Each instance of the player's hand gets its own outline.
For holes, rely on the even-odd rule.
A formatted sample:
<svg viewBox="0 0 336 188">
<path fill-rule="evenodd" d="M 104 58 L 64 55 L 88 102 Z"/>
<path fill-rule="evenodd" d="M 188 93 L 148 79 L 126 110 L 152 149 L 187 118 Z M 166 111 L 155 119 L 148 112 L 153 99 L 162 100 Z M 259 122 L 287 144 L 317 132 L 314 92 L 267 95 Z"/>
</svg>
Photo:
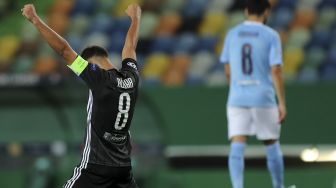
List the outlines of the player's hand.
<svg viewBox="0 0 336 188">
<path fill-rule="evenodd" d="M 284 104 L 279 104 L 278 108 L 279 110 L 279 122 L 282 123 L 283 123 L 285 119 L 287 114 L 286 107 Z"/>
<path fill-rule="evenodd" d="M 137 4 L 130 4 L 126 10 L 125 11 L 128 16 L 133 20 L 136 19 L 140 19 L 141 15 L 141 9 L 139 5 Z"/>
<path fill-rule="evenodd" d="M 31 22 L 33 22 L 37 17 L 38 19 L 38 16 L 36 12 L 35 8 L 33 4 L 27 4 L 20 10 L 22 11 L 22 15 L 28 20 Z"/>
</svg>

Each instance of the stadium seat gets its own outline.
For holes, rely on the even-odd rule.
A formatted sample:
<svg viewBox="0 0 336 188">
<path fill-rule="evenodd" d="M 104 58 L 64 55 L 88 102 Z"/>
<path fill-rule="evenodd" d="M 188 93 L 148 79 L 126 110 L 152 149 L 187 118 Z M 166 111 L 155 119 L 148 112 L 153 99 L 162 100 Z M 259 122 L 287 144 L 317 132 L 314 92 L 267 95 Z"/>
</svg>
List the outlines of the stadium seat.
<svg viewBox="0 0 336 188">
<path fill-rule="evenodd" d="M 139 35 L 140 39 L 143 38 L 149 38 L 154 33 L 154 29 L 157 27 L 158 21 L 159 20 L 157 15 L 153 13 L 149 12 L 144 12 L 142 16 L 141 23 L 140 32 L 139 30 Z"/>
<path fill-rule="evenodd" d="M 207 78 L 206 81 L 206 85 L 209 86 L 215 87 L 216 86 L 220 86 L 227 85 L 227 81 L 224 74 L 223 69 L 221 70 L 216 70 L 211 73 L 210 74 Z"/>
<path fill-rule="evenodd" d="M 126 36 L 126 33 L 122 32 L 115 32 L 110 35 L 110 38 L 108 43 L 109 45 L 108 50 L 113 52 L 120 53 L 121 53 L 124 45 L 124 41 Z"/>
<path fill-rule="evenodd" d="M 106 34 L 110 34 L 111 30 L 115 27 L 120 27 L 114 22 L 117 22 L 110 17 L 110 16 L 103 14 L 97 14 L 91 21 L 89 27 L 86 32 L 89 34 L 91 34 L 97 32 L 101 32 Z"/>
<path fill-rule="evenodd" d="M 72 10 L 71 15 L 83 14 L 90 15 L 94 13 L 95 7 L 97 4 L 90 0 L 76 0 L 74 8 Z"/>
<path fill-rule="evenodd" d="M 156 37 L 153 42 L 149 48 L 150 48 L 150 53 L 163 52 L 168 54 L 173 52 L 174 46 L 176 42 L 175 38 L 168 36 L 158 36 L 160 37 Z"/>
<path fill-rule="evenodd" d="M 185 3 L 185 1 L 177 0 L 168 0 L 164 3 L 163 7 L 165 10 L 166 11 L 181 11 L 181 10 L 183 7 Z"/>
<path fill-rule="evenodd" d="M 33 70 L 32 70 L 34 74 L 45 76 L 46 75 L 51 75 L 55 73 L 57 73 L 59 65 L 59 64 L 55 59 L 54 57 L 50 56 L 41 56 L 37 58 L 35 63 L 34 64 Z"/>
<path fill-rule="evenodd" d="M 48 16 L 48 25 L 56 32 L 61 35 L 64 35 L 70 22 L 69 17 L 67 15 L 58 13 L 53 13 Z"/>
<path fill-rule="evenodd" d="M 75 4 L 74 1 L 70 0 L 57 0 L 59 1 L 54 1 L 54 2 L 50 9 L 50 12 L 54 13 L 58 13 L 66 15 L 69 15 L 74 7 Z"/>
<path fill-rule="evenodd" d="M 328 60 L 326 61 L 332 63 L 336 64 L 336 46 L 333 46 L 333 47 L 329 49 L 326 60 Z"/>
<path fill-rule="evenodd" d="M 295 0 L 279 0 L 278 2 L 277 0 L 276 7 L 274 8 L 287 7 L 285 8 L 295 9 L 297 5 L 297 2 L 299 1 Z"/>
<path fill-rule="evenodd" d="M 300 72 L 298 76 L 298 81 L 301 82 L 306 83 L 310 83 L 319 81 L 319 75 L 318 70 L 312 67 L 304 67 Z"/>
<path fill-rule="evenodd" d="M 336 18 L 336 9 L 333 7 L 325 7 L 320 10 L 319 17 L 317 23 L 318 24 L 324 27 L 329 29 L 335 22 Z"/>
<path fill-rule="evenodd" d="M 73 49 L 78 53 L 83 49 L 83 40 L 81 35 L 75 34 L 68 34 L 66 37 L 66 39 Z"/>
<path fill-rule="evenodd" d="M 169 36 L 173 36 L 179 28 L 182 22 L 182 20 L 180 16 L 175 12 L 167 12 L 161 16 L 155 32 L 157 36 L 164 36 L 168 35 Z"/>
<path fill-rule="evenodd" d="M 162 10 L 164 8 L 163 5 L 165 1 L 166 0 L 147 0 L 143 1 L 143 0 L 139 2 L 142 2 L 142 6 L 141 4 L 142 10 L 146 12 L 147 11 L 156 12 L 154 11 Z"/>
<path fill-rule="evenodd" d="M 124 0 L 120 1 L 117 1 L 116 5 L 113 8 L 113 12 L 115 16 L 120 17 L 125 15 L 125 10 L 128 6 L 129 4 L 134 3 L 139 3 L 139 5 L 141 1 L 139 0 Z"/>
<path fill-rule="evenodd" d="M 292 22 L 290 27 L 293 28 L 300 27 L 311 28 L 312 26 L 315 22 L 317 16 L 315 15 L 317 14 L 315 10 L 306 9 L 302 9 L 297 11 L 294 20 Z"/>
<path fill-rule="evenodd" d="M 292 9 L 285 7 L 281 7 L 283 8 L 276 9 L 271 16 L 269 20 L 270 25 L 275 28 L 278 29 L 284 29 L 288 27 L 290 23 L 293 18 L 294 14 Z"/>
<path fill-rule="evenodd" d="M 31 69 L 33 65 L 33 59 L 30 55 L 24 54 L 23 54 L 19 56 L 15 59 L 15 62 L 11 65 L 10 70 L 12 73 L 16 73 L 18 74 L 23 73 L 21 74 L 30 73 L 31 71 Z"/>
<path fill-rule="evenodd" d="M 124 32 L 126 35 L 126 33 L 128 30 L 131 22 L 129 18 L 124 15 L 124 16 L 116 18 L 115 21 L 114 25 L 111 25 L 114 27 L 110 29 L 113 30 L 110 32 L 114 33 L 112 32 Z"/>
<path fill-rule="evenodd" d="M 187 0 L 186 5 L 185 3 L 184 8 L 182 12 L 183 16 L 188 17 L 201 17 L 203 14 L 207 6 L 208 2 L 207 0 Z"/>
<path fill-rule="evenodd" d="M 160 80 L 162 75 L 166 71 L 170 64 L 170 59 L 168 55 L 161 53 L 155 53 L 151 55 L 146 59 L 146 65 L 145 63 L 144 67 L 142 71 L 142 74 L 145 80 Z"/>
<path fill-rule="evenodd" d="M 317 30 L 313 31 L 311 40 L 310 41 L 308 45 L 309 46 L 317 46 L 326 49 L 330 46 L 330 41 L 331 37 L 329 31 L 326 29 L 320 29 L 322 30 Z"/>
<path fill-rule="evenodd" d="M 210 36 L 206 36 L 200 37 L 199 44 L 199 46 L 197 50 L 200 51 L 205 51 L 214 52 L 217 44 L 218 42 L 218 38 L 217 36 L 213 36 L 209 35 Z"/>
<path fill-rule="evenodd" d="M 326 54 L 325 50 L 321 49 L 323 48 L 316 47 L 312 47 L 306 51 L 305 62 L 305 66 L 313 67 L 313 68 L 317 69 L 323 62 L 325 60 Z"/>
<path fill-rule="evenodd" d="M 315 9 L 315 7 L 322 1 L 320 0 L 308 0 L 310 1 L 306 1 L 303 3 L 298 3 L 297 8 L 298 9 Z"/>
<path fill-rule="evenodd" d="M 89 25 L 90 27 L 91 18 L 86 15 L 82 14 L 80 14 L 73 16 L 71 19 L 71 27 L 69 27 L 69 32 L 68 34 L 78 35 L 82 35 L 86 34 L 86 30 L 87 32 Z"/>
<path fill-rule="evenodd" d="M 288 75 L 289 77 L 296 76 L 300 67 L 303 62 L 304 58 L 304 53 L 302 49 L 293 47 L 289 47 L 285 50 L 284 55 L 284 73 Z"/>
<path fill-rule="evenodd" d="M 191 58 L 188 56 L 184 54 L 177 54 L 179 55 L 175 55 L 172 59 L 172 62 L 169 67 L 165 73 L 162 78 L 163 84 L 167 86 L 182 86 L 184 83 L 186 77 L 186 73 L 191 61 Z"/>
<path fill-rule="evenodd" d="M 0 65 L 3 63 L 9 63 L 9 62 L 13 57 L 17 51 L 19 47 L 20 43 L 20 42 L 19 38 L 14 35 L 7 35 L 9 36 L 4 36 L 0 37 Z"/>
<path fill-rule="evenodd" d="M 308 30 L 305 28 L 294 28 L 296 29 L 291 30 L 288 37 L 287 41 L 288 41 L 286 45 L 294 47 L 301 48 L 305 46 L 308 41 L 309 41 L 311 36 L 309 30 Z"/>
<path fill-rule="evenodd" d="M 319 4 L 318 5 L 318 9 L 322 9 L 328 7 L 335 7 L 336 9 L 336 2 L 333 0 L 321 0 Z"/>
<path fill-rule="evenodd" d="M 197 48 L 200 44 L 199 45 L 198 37 L 195 35 L 191 33 L 187 33 L 180 35 L 176 42 L 174 46 L 174 53 L 180 53 L 182 52 L 187 53 L 191 53 L 195 52 Z"/>
<path fill-rule="evenodd" d="M 123 66 L 121 65 L 122 61 L 121 55 L 120 53 L 112 52 L 114 51 L 110 52 L 109 53 L 109 58 L 111 62 L 115 67 L 115 68 L 119 69 Z M 137 56 L 138 62 L 140 62 L 142 62 L 138 60 L 142 58 L 138 57 Z M 137 63 L 139 64 L 141 63 Z"/>
<path fill-rule="evenodd" d="M 188 70 L 188 77 L 191 79 L 196 79 L 205 80 L 207 75 L 211 69 L 217 61 L 215 56 L 211 53 L 206 51 L 200 51 L 193 56 L 193 59 L 191 64 Z"/>
<path fill-rule="evenodd" d="M 88 36 L 87 37 L 82 44 L 83 45 L 82 47 L 84 48 L 88 46 L 92 46 L 95 45 L 100 46 L 104 48 L 108 48 L 110 43 L 109 42 L 109 37 L 105 34 L 100 32 L 96 32 L 94 33 L 93 33 Z M 116 45 L 119 44 L 119 40 L 123 40 L 123 38 L 120 39 L 118 38 L 115 40 L 114 41 L 112 37 L 113 43 L 110 44 Z M 116 50 L 120 50 L 119 48 Z M 111 36 L 114 37 L 116 36 Z"/>
<path fill-rule="evenodd" d="M 192 59 L 189 55 L 183 53 L 181 54 L 175 54 L 173 58 L 172 59 L 172 66 L 171 66 L 172 68 L 177 70 L 181 72 L 183 75 L 184 76 L 185 76 L 188 70 L 191 63 Z"/>
<path fill-rule="evenodd" d="M 321 79 L 325 81 L 329 81 L 336 80 L 336 63 L 326 63 L 322 66 L 321 71 Z"/>
<path fill-rule="evenodd" d="M 96 9 L 100 11 L 100 12 L 105 14 L 107 15 L 111 15 L 112 11 L 115 7 L 117 5 L 118 1 L 102 0 L 96 0 L 97 4 L 98 4 Z"/>
<path fill-rule="evenodd" d="M 227 21 L 227 18 L 223 11 L 208 11 L 205 15 L 199 29 L 199 33 L 201 36 L 212 35 L 217 35 L 223 32 L 225 25 Z"/>
<path fill-rule="evenodd" d="M 231 28 L 237 25 L 238 24 L 239 24 L 245 20 L 245 17 L 244 12 L 240 11 L 236 11 L 229 14 L 229 22 L 227 27 L 230 28 Z"/>
<path fill-rule="evenodd" d="M 232 2 L 228 1 L 218 0 L 212 0 L 209 4 L 208 10 L 213 11 L 223 11 L 227 10 L 229 6 L 230 6 Z"/>
</svg>

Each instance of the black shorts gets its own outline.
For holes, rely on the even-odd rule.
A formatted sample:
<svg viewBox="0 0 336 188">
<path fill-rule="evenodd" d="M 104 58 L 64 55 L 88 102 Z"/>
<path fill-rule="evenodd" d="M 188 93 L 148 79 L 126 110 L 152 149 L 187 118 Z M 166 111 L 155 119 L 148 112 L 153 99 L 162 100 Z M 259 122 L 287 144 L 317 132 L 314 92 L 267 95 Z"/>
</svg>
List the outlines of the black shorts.
<svg viewBox="0 0 336 188">
<path fill-rule="evenodd" d="M 101 165 L 92 164 L 88 164 L 86 169 L 81 169 L 76 167 L 73 175 L 62 188 L 138 188 L 137 184 L 136 184 L 133 176 L 131 167 L 113 167 Z"/>
</svg>

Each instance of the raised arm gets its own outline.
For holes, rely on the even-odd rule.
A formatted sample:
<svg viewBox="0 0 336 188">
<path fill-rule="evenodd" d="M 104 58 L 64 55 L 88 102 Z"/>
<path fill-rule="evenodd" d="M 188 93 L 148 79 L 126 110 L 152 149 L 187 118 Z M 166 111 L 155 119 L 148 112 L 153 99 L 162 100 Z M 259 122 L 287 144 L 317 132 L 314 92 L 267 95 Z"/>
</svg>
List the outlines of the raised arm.
<svg viewBox="0 0 336 188">
<path fill-rule="evenodd" d="M 44 23 L 37 14 L 35 10 L 35 8 L 33 4 L 27 4 L 21 9 L 22 13 L 23 17 L 24 16 L 34 25 L 41 35 L 54 50 L 64 58 L 69 65 L 73 63 L 77 56 L 77 54 L 70 46 L 66 40 L 59 35 Z"/>
<path fill-rule="evenodd" d="M 282 122 L 283 122 L 286 116 L 286 106 L 285 93 L 284 84 L 282 76 L 282 69 L 280 65 L 275 65 L 273 66 L 272 67 L 272 77 L 274 85 L 275 91 L 276 89 L 276 94 L 278 99 L 279 107 L 279 121 Z"/>
<path fill-rule="evenodd" d="M 122 59 L 131 58 L 135 60 L 136 60 L 136 52 L 135 52 L 138 40 L 138 35 L 140 23 L 141 12 L 141 8 L 136 4 L 133 4 L 129 5 L 125 12 L 131 19 L 131 24 L 126 37 L 124 46 L 122 52 Z"/>
</svg>

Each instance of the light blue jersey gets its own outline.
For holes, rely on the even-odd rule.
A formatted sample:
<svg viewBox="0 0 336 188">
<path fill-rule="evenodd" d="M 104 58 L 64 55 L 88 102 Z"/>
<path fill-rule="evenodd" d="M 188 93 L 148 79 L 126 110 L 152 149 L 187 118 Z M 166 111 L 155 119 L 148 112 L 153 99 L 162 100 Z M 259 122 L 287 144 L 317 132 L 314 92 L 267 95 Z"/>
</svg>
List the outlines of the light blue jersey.
<svg viewBox="0 0 336 188">
<path fill-rule="evenodd" d="M 237 26 L 230 30 L 225 40 L 223 52 L 220 58 L 221 63 L 230 63 L 230 68 L 231 76 L 229 97 L 228 102 L 228 106 L 247 107 L 271 107 L 276 105 L 275 93 L 271 75 L 271 67 L 274 65 L 282 65 L 282 53 L 280 37 L 276 31 L 265 25 L 257 22 L 245 21 L 245 22 Z"/>
</svg>

